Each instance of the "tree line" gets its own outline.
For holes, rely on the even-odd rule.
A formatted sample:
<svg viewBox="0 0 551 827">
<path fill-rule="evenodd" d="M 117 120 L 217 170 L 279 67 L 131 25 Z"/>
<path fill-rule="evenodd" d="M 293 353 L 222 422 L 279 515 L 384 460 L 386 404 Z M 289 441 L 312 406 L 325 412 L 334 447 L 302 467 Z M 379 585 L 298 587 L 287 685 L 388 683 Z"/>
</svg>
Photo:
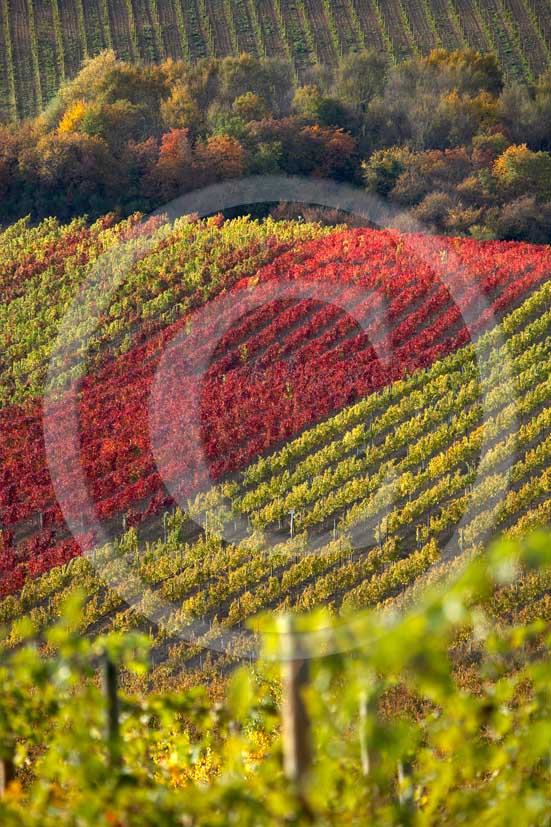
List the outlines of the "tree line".
<svg viewBox="0 0 551 827">
<path fill-rule="evenodd" d="M 113 209 L 126 216 L 137 210 L 146 213 L 184 192 L 229 178 L 258 174 L 288 174 L 322 177 L 353 183 L 390 200 L 436 232 L 547 243 L 551 236 L 551 72 L 544 73 L 531 86 L 505 79 L 496 57 L 471 50 L 438 51 L 391 65 L 375 51 L 348 54 L 335 68 L 315 66 L 299 84 L 288 61 L 277 59 L 260 59 L 247 55 L 189 62 L 169 60 L 157 65 L 124 62 L 110 50 L 86 61 L 77 77 L 65 84 L 40 117 L 0 128 L 0 220 L 4 225 L 30 213 L 34 220 L 53 214 L 64 220 L 83 213 L 93 218 Z"/>
</svg>

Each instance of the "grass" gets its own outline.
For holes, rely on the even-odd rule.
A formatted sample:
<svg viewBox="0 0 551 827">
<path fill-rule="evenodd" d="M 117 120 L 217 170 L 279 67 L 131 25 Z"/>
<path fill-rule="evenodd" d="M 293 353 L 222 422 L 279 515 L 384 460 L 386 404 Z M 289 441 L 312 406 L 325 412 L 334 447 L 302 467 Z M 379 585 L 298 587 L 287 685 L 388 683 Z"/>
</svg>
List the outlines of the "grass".
<svg viewBox="0 0 551 827">
<path fill-rule="evenodd" d="M 258 15 L 258 11 L 254 0 L 247 0 L 247 6 L 250 16 L 254 34 L 257 45 L 258 54 L 264 57 L 267 56 L 267 49 L 263 34 L 262 26 Z"/>
<path fill-rule="evenodd" d="M 385 44 L 387 52 L 393 62 L 395 62 L 396 58 L 394 46 L 384 19 L 379 1 L 380 0 L 371 0 L 375 14 L 383 40 Z"/>
<path fill-rule="evenodd" d="M 531 0 L 521 0 L 523 6 L 526 14 L 539 41 L 543 54 L 545 54 L 547 65 L 551 67 L 551 49 L 547 41 L 539 20 L 532 5 Z"/>
<path fill-rule="evenodd" d="M 358 14 L 354 5 L 353 0 L 343 0 L 357 40 L 360 45 L 365 48 L 367 44 L 367 40 L 360 21 Z"/>
<path fill-rule="evenodd" d="M 77 17 L 78 23 L 79 37 L 83 46 L 84 54 L 88 57 L 88 41 L 86 21 L 84 13 L 83 0 L 76 0 Z"/>
<path fill-rule="evenodd" d="M 399 11 L 403 26 L 413 51 L 416 56 L 420 55 L 420 50 L 418 46 L 413 32 L 407 7 L 401 0 L 398 0 Z"/>
<path fill-rule="evenodd" d="M 6 55 L 5 55 L 7 71 L 8 95 L 11 104 L 12 116 L 16 120 L 18 111 L 15 78 L 14 67 L 12 53 L 12 47 L 11 32 L 8 0 L 2 0 L 2 11 L 4 36 Z"/>
<path fill-rule="evenodd" d="M 191 56 L 189 46 L 188 36 L 186 23 L 184 13 L 182 7 L 179 3 L 176 3 L 175 10 L 176 8 L 176 17 L 179 36 L 182 49 L 182 55 L 184 59 L 189 60 Z"/>
<path fill-rule="evenodd" d="M 466 38 L 464 29 L 461 22 L 461 18 L 454 0 L 448 0 L 447 5 L 449 14 L 452 24 L 454 27 L 463 47 L 468 47 L 468 39 Z"/>
<path fill-rule="evenodd" d="M 34 80 L 35 96 L 38 108 L 41 109 L 43 105 L 42 87 L 38 49 L 38 44 L 34 13 L 33 0 L 27 0 L 28 18 L 28 22 L 31 45 L 31 52 Z"/>
<path fill-rule="evenodd" d="M 101 9 L 102 24 L 104 33 L 105 42 L 108 48 L 112 50 L 113 46 L 109 14 L 108 0 L 102 0 L 100 5 Z"/>
<path fill-rule="evenodd" d="M 206 41 L 203 45 L 204 51 L 207 55 L 211 56 L 215 54 L 215 44 L 213 28 L 212 24 L 205 0 L 198 0 L 198 7 L 201 18 L 200 21 L 197 21 L 198 30 L 201 30 L 205 33 Z"/>
<path fill-rule="evenodd" d="M 132 0 L 126 0 L 127 20 L 131 43 L 131 54 L 136 60 L 140 55 L 140 47 L 133 8 L 132 4 Z"/>
<path fill-rule="evenodd" d="M 157 55 L 164 59 L 165 56 L 165 52 L 162 35 L 162 28 L 160 22 L 157 0 L 149 0 L 149 7 L 153 26 L 153 30 Z"/>
</svg>

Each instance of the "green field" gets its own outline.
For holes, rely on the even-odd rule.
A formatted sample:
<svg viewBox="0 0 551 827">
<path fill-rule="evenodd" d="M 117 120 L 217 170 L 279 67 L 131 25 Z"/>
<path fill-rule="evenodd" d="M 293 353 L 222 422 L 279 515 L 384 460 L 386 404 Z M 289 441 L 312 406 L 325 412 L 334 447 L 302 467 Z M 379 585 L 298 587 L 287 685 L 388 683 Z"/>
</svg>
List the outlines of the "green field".
<svg viewBox="0 0 551 827">
<path fill-rule="evenodd" d="M 244 52 L 260 55 L 289 56 L 301 77 L 312 64 L 334 64 L 342 53 L 369 47 L 385 52 L 392 61 L 440 47 L 459 48 L 467 46 L 498 54 L 508 76 L 529 80 L 551 66 L 551 4 L 545 0 L 365 0 L 159 0 L 0 0 L 0 117 L 4 120 L 34 115 L 54 94 L 62 81 L 75 75 L 84 59 L 106 48 L 113 48 L 121 58 L 159 61 L 169 57 L 190 59 Z"/>
</svg>

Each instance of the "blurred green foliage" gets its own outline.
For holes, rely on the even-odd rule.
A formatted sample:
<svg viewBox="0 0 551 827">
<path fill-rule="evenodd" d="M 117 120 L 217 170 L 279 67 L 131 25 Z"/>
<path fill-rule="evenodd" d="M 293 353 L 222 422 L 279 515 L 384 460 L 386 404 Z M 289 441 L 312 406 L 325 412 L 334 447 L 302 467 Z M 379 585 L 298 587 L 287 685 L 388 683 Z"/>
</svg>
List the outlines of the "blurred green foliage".
<svg viewBox="0 0 551 827">
<path fill-rule="evenodd" d="M 134 697 L 121 692 L 120 719 L 121 766 L 110 764 L 106 729 L 107 709 L 97 672 L 106 651 L 123 675 L 148 669 L 145 641 L 139 636 L 114 635 L 93 641 L 78 636 L 79 598 L 66 605 L 61 622 L 47 633 L 53 656 L 45 658 L 33 643 L 33 629 L 23 619 L 20 632 L 28 641 L 15 652 L 1 652 L 0 745 L 3 757 L 14 755 L 19 774 L 0 803 L 1 827 L 59 827 L 237 825 L 458 825 L 543 825 L 551 823 L 551 663 L 548 656 L 549 628 L 543 620 L 521 627 L 495 625 L 485 610 L 496 591 L 512 589 L 520 571 L 541 570 L 551 566 L 551 538 L 542 531 L 521 542 L 501 542 L 457 572 L 454 580 L 433 587 L 401 614 L 390 610 L 332 620 L 322 613 L 295 620 L 296 641 L 311 658 L 311 672 L 303 695 L 312 724 L 313 762 L 299 789 L 283 777 L 279 723 L 281 641 L 273 618 L 260 619 L 265 639 L 264 654 L 255 669 L 242 669 L 230 679 L 225 702 L 214 704 L 203 687 L 177 695 Z"/>
</svg>

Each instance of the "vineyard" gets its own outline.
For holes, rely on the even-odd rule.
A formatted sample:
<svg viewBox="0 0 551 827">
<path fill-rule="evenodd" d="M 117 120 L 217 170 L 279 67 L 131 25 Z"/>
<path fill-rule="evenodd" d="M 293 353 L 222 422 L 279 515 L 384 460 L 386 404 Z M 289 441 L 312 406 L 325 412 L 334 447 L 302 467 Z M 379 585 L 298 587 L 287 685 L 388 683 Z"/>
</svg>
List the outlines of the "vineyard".
<svg viewBox="0 0 551 827">
<path fill-rule="evenodd" d="M 261 56 L 289 56 L 299 77 L 312 65 L 334 64 L 347 51 L 373 48 L 386 54 L 392 62 L 410 55 L 425 54 L 438 47 L 453 49 L 471 46 L 483 52 L 495 52 L 510 77 L 529 81 L 551 66 L 551 6 L 543 0 L 451 0 L 444 2 L 421 0 L 406 3 L 399 0 L 358 0 L 291 2 L 199 0 L 184 3 L 173 0 L 129 0 L 117 2 L 103 0 L 59 2 L 55 0 L 2 0 L 0 11 L 0 115 L 4 121 L 36 114 L 55 94 L 61 83 L 77 73 L 83 60 L 106 48 L 114 48 L 120 57 L 133 60 L 160 61 L 170 57 L 192 59 L 246 52 Z"/>
<path fill-rule="evenodd" d="M 0 0 L 0 795 L 0 827 L 459 827 L 467 824 L 551 827 L 551 0 Z"/>
<path fill-rule="evenodd" d="M 533 245 L 408 235 L 393 231 L 330 229 L 307 223 L 183 218 L 170 226 L 147 222 L 148 250 L 136 256 L 145 227 L 134 217 L 118 224 L 109 216 L 88 227 L 79 219 L 66 226 L 50 219 L 33 228 L 23 220 L 0 235 L 1 276 L 0 449 L 0 618 L 5 646 L 21 643 L 23 614 L 42 635 L 78 589 L 87 595 L 78 628 L 85 633 L 139 630 L 149 634 L 156 665 L 147 685 L 191 683 L 252 655 L 256 644 L 247 623 L 263 611 L 293 607 L 301 612 L 323 606 L 343 616 L 365 607 L 406 602 L 418 583 L 452 567 L 457 557 L 476 553 L 497 532 L 514 537 L 549 521 L 551 514 L 551 250 Z M 68 440 L 72 378 L 78 375 L 87 317 L 108 285 L 107 276 L 91 281 L 63 354 L 53 358 L 56 369 L 46 432 L 57 470 L 55 492 L 46 453 L 42 403 L 57 328 L 76 290 L 104 254 L 116 248 L 129 273 L 87 340 L 86 374 L 78 390 L 79 441 Z M 528 575 L 491 607 L 499 617 L 549 617 L 548 574 Z M 165 451 L 151 447 L 149 404 L 160 365 L 168 352 L 170 365 L 159 406 Z M 208 363 L 200 382 L 200 425 L 186 420 L 202 359 Z M 232 645 L 217 656 L 205 654 L 230 633 Z M 87 495 L 92 499 L 98 524 L 87 521 Z M 78 460 L 82 463 L 87 493 L 78 488 Z M 113 541 L 102 547 L 96 527 Z"/>
</svg>

